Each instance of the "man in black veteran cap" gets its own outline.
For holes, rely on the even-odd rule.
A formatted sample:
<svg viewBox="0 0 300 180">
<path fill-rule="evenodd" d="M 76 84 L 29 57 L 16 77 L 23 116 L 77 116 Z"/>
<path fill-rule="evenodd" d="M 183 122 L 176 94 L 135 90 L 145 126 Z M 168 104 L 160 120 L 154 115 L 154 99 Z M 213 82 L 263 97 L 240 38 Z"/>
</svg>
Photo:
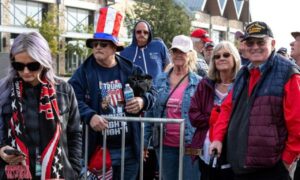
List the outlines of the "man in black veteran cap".
<svg viewBox="0 0 300 180">
<path fill-rule="evenodd" d="M 227 159 L 231 165 L 235 175 L 235 180 L 289 180 L 289 172 L 291 164 L 299 157 L 300 149 L 300 113 L 299 109 L 300 101 L 300 76 L 298 67 L 290 61 L 286 61 L 283 57 L 275 53 L 275 42 L 272 31 L 266 23 L 257 21 L 252 23 L 247 26 L 243 40 L 245 43 L 247 56 L 250 62 L 242 68 L 236 77 L 234 86 L 221 107 L 221 112 L 217 121 L 214 127 L 213 137 L 213 141 L 210 148 L 210 153 L 216 148 L 220 154 L 222 149 L 222 142 L 226 138 Z"/>
</svg>

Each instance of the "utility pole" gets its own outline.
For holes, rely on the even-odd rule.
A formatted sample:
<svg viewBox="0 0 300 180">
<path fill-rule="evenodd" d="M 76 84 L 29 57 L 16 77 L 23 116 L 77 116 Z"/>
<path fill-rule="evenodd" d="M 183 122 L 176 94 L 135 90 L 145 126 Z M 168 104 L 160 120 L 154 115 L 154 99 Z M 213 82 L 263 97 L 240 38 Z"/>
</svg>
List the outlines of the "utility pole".
<svg viewBox="0 0 300 180">
<path fill-rule="evenodd" d="M 59 17 L 60 12 L 59 10 L 59 6 L 61 2 L 61 0 L 56 0 L 56 9 L 57 13 L 56 18 L 58 30 L 60 30 L 59 25 L 60 24 Z M 60 51 L 58 51 L 56 58 L 56 70 L 57 74 L 60 74 L 59 67 Z M 58 33 L 57 38 L 57 42 L 58 48 L 57 46 L 58 50 L 60 48 L 60 44 L 59 37 L 60 39 L 59 35 L 60 36 Z"/>
</svg>

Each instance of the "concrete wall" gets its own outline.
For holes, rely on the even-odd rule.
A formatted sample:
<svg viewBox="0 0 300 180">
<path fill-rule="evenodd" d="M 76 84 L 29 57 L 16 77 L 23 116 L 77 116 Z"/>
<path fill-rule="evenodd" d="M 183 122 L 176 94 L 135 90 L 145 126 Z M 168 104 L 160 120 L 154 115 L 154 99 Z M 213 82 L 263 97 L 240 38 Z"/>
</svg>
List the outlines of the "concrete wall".
<svg viewBox="0 0 300 180">
<path fill-rule="evenodd" d="M 0 79 L 2 79 L 8 72 L 8 67 L 10 66 L 9 63 L 10 63 L 9 60 L 9 54 L 7 53 L 0 53 Z"/>
</svg>

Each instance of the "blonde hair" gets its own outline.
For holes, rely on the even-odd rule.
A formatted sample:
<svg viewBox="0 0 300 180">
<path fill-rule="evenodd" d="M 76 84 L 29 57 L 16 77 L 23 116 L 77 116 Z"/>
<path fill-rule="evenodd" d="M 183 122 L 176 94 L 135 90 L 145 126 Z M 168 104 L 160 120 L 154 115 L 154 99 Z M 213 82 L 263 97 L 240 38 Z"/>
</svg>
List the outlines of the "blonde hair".
<svg viewBox="0 0 300 180">
<path fill-rule="evenodd" d="M 234 80 L 237 73 L 240 69 L 241 65 L 241 60 L 240 55 L 237 48 L 234 45 L 234 44 L 228 41 L 222 41 L 214 47 L 212 55 L 209 66 L 208 73 L 208 77 L 213 80 L 217 82 L 220 82 L 221 80 L 220 76 L 220 72 L 216 69 L 214 57 L 221 49 L 225 49 L 226 50 L 232 55 L 234 62 L 234 67 L 232 73 L 232 80 Z"/>
<path fill-rule="evenodd" d="M 197 52 L 194 50 L 192 50 L 188 52 L 188 68 L 190 71 L 194 71 L 198 68 L 196 66 L 197 56 Z"/>
<path fill-rule="evenodd" d="M 193 71 L 193 72 L 197 70 L 196 64 L 197 60 L 197 52 L 194 50 L 192 50 L 186 53 L 188 57 L 188 59 L 187 66 L 189 71 Z M 165 70 L 165 72 L 166 72 L 174 66 L 173 62 L 171 62 Z M 172 51 L 170 51 L 171 56 L 172 55 Z"/>
</svg>

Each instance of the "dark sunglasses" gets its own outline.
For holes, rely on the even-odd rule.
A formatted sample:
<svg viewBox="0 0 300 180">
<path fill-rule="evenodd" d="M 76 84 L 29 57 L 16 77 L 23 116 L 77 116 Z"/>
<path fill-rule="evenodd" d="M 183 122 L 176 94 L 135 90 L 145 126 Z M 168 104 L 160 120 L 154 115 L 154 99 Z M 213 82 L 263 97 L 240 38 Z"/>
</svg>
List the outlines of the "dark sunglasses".
<svg viewBox="0 0 300 180">
<path fill-rule="evenodd" d="M 255 39 L 248 39 L 250 40 L 246 40 L 245 43 L 247 47 L 253 47 L 256 43 L 257 45 L 258 46 L 264 46 L 266 43 L 267 42 L 263 39 L 253 40 Z"/>
<path fill-rule="evenodd" d="M 95 41 L 91 43 L 92 47 L 95 48 L 99 46 L 102 48 L 106 48 L 109 44 L 109 42 L 103 41 Z"/>
<path fill-rule="evenodd" d="M 139 34 L 144 33 L 142 34 L 148 35 L 150 33 L 147 31 L 141 30 L 137 30 L 136 33 Z"/>
<path fill-rule="evenodd" d="M 28 70 L 31 71 L 36 71 L 40 69 L 40 65 L 41 66 L 39 62 L 33 62 L 25 64 L 23 63 L 13 61 L 12 64 L 11 62 L 13 68 L 17 71 L 23 71 L 26 66 Z"/>
<path fill-rule="evenodd" d="M 222 57 L 227 58 L 231 56 L 231 54 L 229 53 L 224 53 L 222 54 L 217 54 L 213 56 L 213 59 L 216 60 L 221 58 L 221 56 L 224 56 Z"/>
</svg>

